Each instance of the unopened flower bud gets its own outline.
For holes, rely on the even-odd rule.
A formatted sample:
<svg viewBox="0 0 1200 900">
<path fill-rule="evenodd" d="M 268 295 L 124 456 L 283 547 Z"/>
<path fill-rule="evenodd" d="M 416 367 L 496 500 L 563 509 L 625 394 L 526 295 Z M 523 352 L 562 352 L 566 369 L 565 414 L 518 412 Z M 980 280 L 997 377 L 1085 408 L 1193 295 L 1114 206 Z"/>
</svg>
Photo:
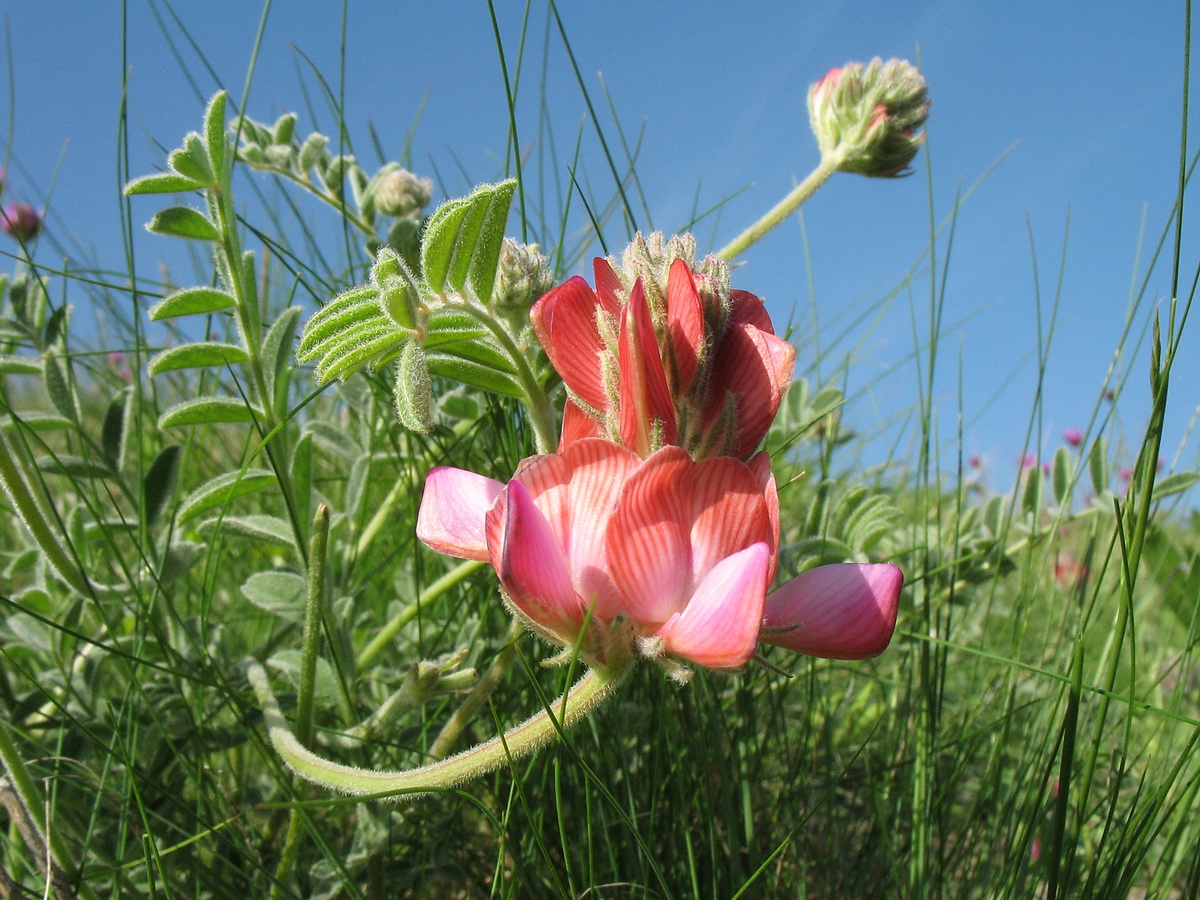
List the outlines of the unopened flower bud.
<svg viewBox="0 0 1200 900">
<path fill-rule="evenodd" d="M 420 433 L 430 433 L 434 426 L 432 417 L 433 399 L 428 364 L 424 348 L 420 342 L 414 339 L 406 342 L 401 352 L 397 367 L 397 374 L 394 391 L 396 410 L 401 423 L 409 430 Z"/>
<path fill-rule="evenodd" d="M 376 208 L 385 215 L 392 217 L 416 217 L 429 203 L 432 197 L 433 183 L 430 179 L 421 178 L 402 168 L 391 172 L 383 177 L 375 193 Z"/>
<path fill-rule="evenodd" d="M 523 313 L 554 286 L 554 279 L 546 257 L 539 253 L 537 244 L 523 244 L 511 238 L 505 238 L 502 245 L 497 281 L 491 299 L 491 307 L 499 314 Z"/>
<path fill-rule="evenodd" d="M 896 177 L 903 174 L 925 138 L 919 131 L 925 125 L 930 105 L 926 83 L 916 68 L 906 61 L 894 59 L 884 62 L 876 58 L 868 64 L 852 63 L 831 70 L 810 88 L 808 99 L 811 124 L 824 158 L 840 158 L 839 170 L 875 177 Z"/>
<path fill-rule="evenodd" d="M 25 202 L 14 202 L 4 205 L 0 210 L 0 228 L 17 240 L 23 243 L 32 242 L 37 236 L 41 230 L 44 214 Z"/>
</svg>

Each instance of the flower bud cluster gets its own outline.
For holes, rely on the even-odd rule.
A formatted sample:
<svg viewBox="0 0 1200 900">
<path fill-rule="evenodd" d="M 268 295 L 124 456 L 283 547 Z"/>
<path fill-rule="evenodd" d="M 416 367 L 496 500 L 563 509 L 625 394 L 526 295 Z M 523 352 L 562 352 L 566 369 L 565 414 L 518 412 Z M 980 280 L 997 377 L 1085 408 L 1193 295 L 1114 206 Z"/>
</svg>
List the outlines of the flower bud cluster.
<svg viewBox="0 0 1200 900">
<path fill-rule="evenodd" d="M 926 83 L 916 68 L 906 61 L 894 59 L 885 62 L 876 57 L 869 64 L 851 63 L 831 70 L 810 88 L 808 102 L 811 123 L 824 159 L 840 159 L 838 170 L 876 177 L 902 176 L 925 138 L 919 131 L 927 120 L 930 104 Z"/>
</svg>

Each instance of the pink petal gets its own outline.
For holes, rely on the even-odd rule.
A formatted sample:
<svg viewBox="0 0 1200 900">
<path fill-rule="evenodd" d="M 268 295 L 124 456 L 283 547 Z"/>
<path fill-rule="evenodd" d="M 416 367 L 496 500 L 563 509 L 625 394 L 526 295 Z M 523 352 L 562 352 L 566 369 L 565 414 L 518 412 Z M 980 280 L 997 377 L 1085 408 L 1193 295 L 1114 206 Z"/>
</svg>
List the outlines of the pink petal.
<svg viewBox="0 0 1200 900">
<path fill-rule="evenodd" d="M 878 655 L 887 647 L 894 630 L 903 575 L 897 567 L 887 564 L 855 564 L 848 563 L 822 566 L 805 572 L 770 594 L 767 598 L 762 639 L 767 642 L 813 656 L 837 659 L 863 659 Z"/>
<path fill-rule="evenodd" d="M 571 444 L 558 454 L 541 457 L 520 471 L 516 477 L 526 489 L 554 535 L 565 561 L 574 590 L 585 604 L 596 603 L 595 617 L 606 622 L 621 611 L 622 604 L 609 572 L 606 552 L 605 537 L 622 488 L 640 461 L 632 451 L 613 442 L 597 439 L 584 439 Z"/>
<path fill-rule="evenodd" d="M 485 517 L 504 487 L 500 482 L 472 472 L 449 467 L 436 467 L 428 473 L 415 531 L 422 541 L 438 552 L 460 558 L 485 561 L 489 559 L 485 530 Z"/>
<path fill-rule="evenodd" d="M 725 558 L 758 542 L 774 545 L 766 499 L 750 468 L 739 460 L 724 458 L 695 463 L 680 447 L 668 446 L 651 455 L 627 481 L 608 531 L 606 547 L 612 577 L 625 596 L 628 615 L 640 624 L 657 626 L 682 609 L 711 569 Z"/>
<path fill-rule="evenodd" d="M 757 543 L 726 558 L 711 569 L 682 613 L 668 621 L 658 632 L 668 652 L 707 667 L 730 668 L 743 665 L 752 657 L 759 638 L 767 583 L 767 571 L 770 566 L 770 551 L 765 543 Z"/>
<path fill-rule="evenodd" d="M 584 606 L 573 586 L 565 557 L 553 529 L 535 505 L 526 488 L 518 480 L 509 484 L 504 494 L 487 516 L 487 539 L 492 563 L 511 602 L 533 622 L 566 641 L 572 640 L 578 633 L 584 619 Z"/>
<path fill-rule="evenodd" d="M 642 456 L 651 452 L 650 437 L 656 422 L 661 424 L 663 443 L 672 444 L 677 441 L 677 425 L 674 406 L 667 384 L 664 368 L 643 288 L 640 279 L 634 286 L 622 317 L 619 344 L 620 390 L 620 429 L 623 442 Z"/>
<path fill-rule="evenodd" d="M 596 320 L 597 297 L 583 278 L 576 276 L 539 299 L 531 309 L 530 317 L 536 333 L 552 364 L 567 386 L 585 403 L 598 410 L 606 409 L 607 399 L 602 380 L 601 355 L 605 349 Z"/>
<path fill-rule="evenodd" d="M 705 340 L 704 310 L 695 283 L 693 274 L 683 259 L 676 259 L 669 270 L 667 294 L 667 313 L 675 381 L 675 391 L 680 397 L 690 389 L 697 369 L 699 356 Z"/>
</svg>

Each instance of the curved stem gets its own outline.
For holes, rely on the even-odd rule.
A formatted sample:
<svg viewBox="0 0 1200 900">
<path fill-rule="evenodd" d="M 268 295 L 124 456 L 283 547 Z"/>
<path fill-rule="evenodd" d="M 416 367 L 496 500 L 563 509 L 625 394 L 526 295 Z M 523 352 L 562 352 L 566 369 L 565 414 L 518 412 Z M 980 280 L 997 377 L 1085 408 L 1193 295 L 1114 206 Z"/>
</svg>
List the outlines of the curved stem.
<svg viewBox="0 0 1200 900">
<path fill-rule="evenodd" d="M 728 261 L 733 260 L 778 225 L 801 205 L 838 170 L 844 161 L 844 154 L 832 153 L 823 158 L 820 164 L 798 185 L 766 214 L 719 251 L 716 255 Z"/>
<path fill-rule="evenodd" d="M 590 669 L 552 709 L 545 709 L 501 735 L 445 760 L 403 771 L 372 771 L 339 764 L 323 759 L 302 746 L 288 728 L 271 690 L 265 670 L 256 662 L 248 666 L 247 675 L 262 707 L 270 741 L 287 765 L 302 777 L 325 787 L 354 795 L 392 795 L 397 800 L 418 794 L 445 789 L 493 770 L 511 760 L 531 753 L 577 722 L 605 699 L 633 666 L 634 658 L 625 658 L 602 668 Z"/>
</svg>

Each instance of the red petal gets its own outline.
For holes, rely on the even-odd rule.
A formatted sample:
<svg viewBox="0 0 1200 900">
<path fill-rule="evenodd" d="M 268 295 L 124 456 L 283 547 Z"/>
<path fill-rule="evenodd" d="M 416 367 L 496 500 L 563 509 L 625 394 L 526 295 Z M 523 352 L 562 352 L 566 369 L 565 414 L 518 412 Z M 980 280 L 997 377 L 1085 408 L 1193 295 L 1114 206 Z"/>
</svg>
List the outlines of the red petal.
<svg viewBox="0 0 1200 900">
<path fill-rule="evenodd" d="M 750 325 L 731 321 L 721 339 L 710 377 L 709 393 L 704 418 L 707 427 L 715 427 L 726 409 L 727 395 L 732 394 L 735 399 L 735 436 L 731 447 L 724 448 L 725 436 L 712 445 L 722 452 L 741 457 L 751 453 L 767 433 L 791 379 L 795 358 L 795 350 L 788 342 Z"/>
<path fill-rule="evenodd" d="M 583 278 L 576 276 L 544 296 L 531 309 L 530 317 L 536 333 L 553 366 L 569 389 L 587 404 L 599 410 L 607 408 L 607 398 L 603 384 L 601 357 L 605 349 L 596 321 L 598 298 Z"/>
<path fill-rule="evenodd" d="M 833 564 L 807 571 L 775 591 L 767 598 L 762 639 L 773 644 L 818 657 L 840 659 L 862 659 L 878 655 L 886 648 L 893 634 L 903 575 L 897 567 L 886 564 Z"/>
<path fill-rule="evenodd" d="M 603 309 L 615 317 L 619 315 L 620 308 L 623 304 L 622 296 L 624 291 L 620 280 L 606 259 L 598 257 L 593 260 L 593 267 L 596 286 L 596 295 Z"/>
<path fill-rule="evenodd" d="M 704 311 L 691 270 L 683 259 L 676 259 L 669 270 L 667 294 L 667 309 L 668 325 L 677 379 L 675 389 L 678 396 L 685 394 L 691 387 L 698 365 L 699 356 L 706 337 Z"/>
<path fill-rule="evenodd" d="M 641 455 L 650 453 L 650 435 L 655 422 L 661 422 L 663 442 L 671 445 L 677 441 L 677 425 L 674 408 L 642 284 L 639 280 L 634 287 L 622 317 L 619 342 L 620 392 L 620 429 L 623 442 Z"/>
<path fill-rule="evenodd" d="M 740 290 L 732 290 L 729 321 L 743 323 L 751 325 L 769 334 L 774 334 L 773 323 L 761 299 L 751 293 Z"/>
<path fill-rule="evenodd" d="M 434 550 L 454 557 L 484 561 L 489 559 L 485 530 L 485 517 L 504 487 L 500 482 L 468 471 L 447 467 L 434 467 L 427 476 L 416 527 L 417 536 Z"/>
<path fill-rule="evenodd" d="M 657 626 L 680 611 L 713 567 L 729 556 L 757 542 L 774 544 L 764 493 L 746 464 L 728 457 L 695 464 L 682 448 L 667 446 L 650 456 L 627 482 L 609 528 L 606 546 L 612 577 L 625 596 L 628 614 L 641 624 Z"/>
<path fill-rule="evenodd" d="M 560 452 L 568 445 L 580 439 L 602 437 L 601 424 L 585 412 L 572 400 L 568 398 L 565 405 L 559 448 Z"/>
<path fill-rule="evenodd" d="M 665 649 L 672 654 L 689 659 L 700 665 L 717 668 L 729 668 L 743 665 L 751 658 L 757 645 L 762 622 L 770 555 L 766 543 L 757 543 L 722 560 L 709 572 L 681 614 L 671 619 L 658 633 L 664 640 Z"/>
<path fill-rule="evenodd" d="M 584 605 L 574 588 L 558 536 L 534 503 L 529 493 L 518 480 L 510 483 L 502 497 L 487 516 L 487 539 L 493 565 L 509 598 L 516 607 L 538 625 L 568 642 L 577 636 L 584 619 Z"/>
</svg>

